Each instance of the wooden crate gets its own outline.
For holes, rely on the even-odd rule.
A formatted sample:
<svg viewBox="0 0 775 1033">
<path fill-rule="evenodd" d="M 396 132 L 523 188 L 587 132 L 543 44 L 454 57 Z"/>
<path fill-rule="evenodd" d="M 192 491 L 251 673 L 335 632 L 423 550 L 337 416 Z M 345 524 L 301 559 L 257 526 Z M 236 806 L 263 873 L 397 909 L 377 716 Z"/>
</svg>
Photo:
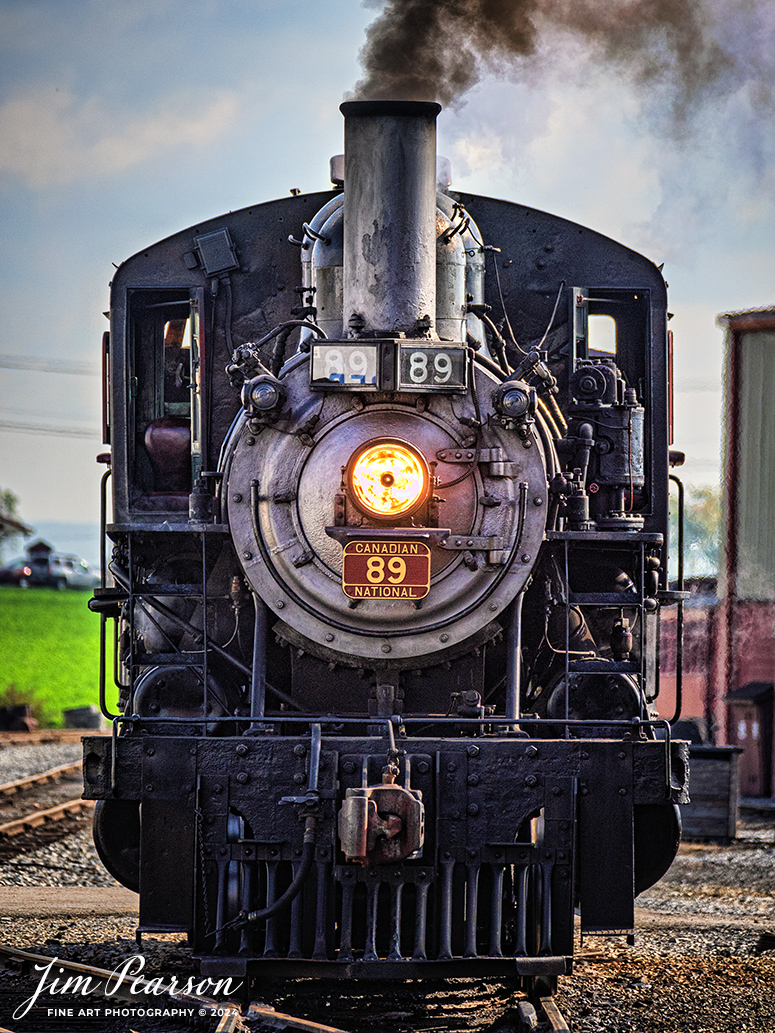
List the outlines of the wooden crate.
<svg viewBox="0 0 775 1033">
<path fill-rule="evenodd" d="M 739 803 L 739 756 L 742 751 L 739 747 L 725 746 L 691 745 L 689 789 L 691 803 L 680 806 L 684 838 L 721 841 L 728 842 L 736 837 Z"/>
</svg>

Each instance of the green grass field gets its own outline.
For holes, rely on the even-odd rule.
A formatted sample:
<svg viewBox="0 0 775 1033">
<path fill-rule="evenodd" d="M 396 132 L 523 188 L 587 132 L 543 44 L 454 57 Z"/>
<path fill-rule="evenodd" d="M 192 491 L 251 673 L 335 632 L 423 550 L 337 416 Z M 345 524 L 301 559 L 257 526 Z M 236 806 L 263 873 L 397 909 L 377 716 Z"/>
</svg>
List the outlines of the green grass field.
<svg viewBox="0 0 775 1033">
<path fill-rule="evenodd" d="M 88 590 L 22 589 L 12 586 L 0 586 L 0 703 L 32 703 L 42 727 L 62 726 L 62 710 L 99 703 L 99 617 L 87 610 Z"/>
</svg>

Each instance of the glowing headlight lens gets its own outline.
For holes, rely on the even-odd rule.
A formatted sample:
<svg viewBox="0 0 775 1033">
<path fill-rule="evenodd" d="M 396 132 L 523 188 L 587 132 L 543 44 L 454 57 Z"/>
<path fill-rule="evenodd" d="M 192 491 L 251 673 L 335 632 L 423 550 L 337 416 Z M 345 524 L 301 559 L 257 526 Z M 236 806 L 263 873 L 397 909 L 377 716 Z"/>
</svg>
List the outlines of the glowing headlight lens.
<svg viewBox="0 0 775 1033">
<path fill-rule="evenodd" d="M 426 498 L 430 481 L 427 466 L 422 456 L 406 444 L 388 440 L 369 443 L 352 457 L 348 466 L 349 483 L 354 503 L 367 514 L 380 518 L 387 518 L 408 514 L 415 510 Z"/>
</svg>

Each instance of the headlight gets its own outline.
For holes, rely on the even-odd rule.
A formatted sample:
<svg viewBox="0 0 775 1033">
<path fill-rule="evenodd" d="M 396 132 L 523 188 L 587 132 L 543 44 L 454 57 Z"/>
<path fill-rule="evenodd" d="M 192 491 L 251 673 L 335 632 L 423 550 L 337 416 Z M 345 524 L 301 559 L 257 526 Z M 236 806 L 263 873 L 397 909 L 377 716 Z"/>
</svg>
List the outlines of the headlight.
<svg viewBox="0 0 775 1033">
<path fill-rule="evenodd" d="M 523 415 L 528 411 L 530 403 L 529 395 L 524 391 L 518 388 L 513 388 L 503 393 L 500 403 L 505 413 L 515 418 Z"/>
<path fill-rule="evenodd" d="M 530 387 L 526 383 L 516 380 L 507 380 L 498 387 L 493 395 L 493 401 L 494 407 L 498 413 L 510 420 L 519 421 L 532 417 L 535 410 L 535 389 Z"/>
<path fill-rule="evenodd" d="M 382 519 L 408 515 L 417 510 L 427 498 L 430 485 L 430 477 L 427 464 L 422 455 L 406 443 L 388 439 L 369 442 L 351 456 L 346 472 L 348 489 L 354 503 L 367 515 Z"/>
<path fill-rule="evenodd" d="M 276 378 L 267 374 L 262 374 L 244 383 L 242 390 L 242 402 L 245 409 L 249 412 L 258 415 L 266 414 L 281 408 L 284 403 L 286 395 L 285 386 Z"/>
</svg>

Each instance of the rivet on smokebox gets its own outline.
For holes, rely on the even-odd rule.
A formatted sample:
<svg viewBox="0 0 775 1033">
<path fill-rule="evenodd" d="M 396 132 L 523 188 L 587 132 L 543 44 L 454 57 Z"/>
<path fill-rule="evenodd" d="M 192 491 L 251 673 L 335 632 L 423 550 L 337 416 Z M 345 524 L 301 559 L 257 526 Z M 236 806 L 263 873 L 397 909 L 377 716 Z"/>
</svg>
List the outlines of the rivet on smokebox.
<svg viewBox="0 0 775 1033">
<path fill-rule="evenodd" d="M 332 642 L 335 638 L 334 634 L 330 633 L 327 633 L 325 637 L 325 641 L 328 642 Z"/>
<path fill-rule="evenodd" d="M 530 554 L 524 553 L 521 556 L 521 561 L 522 563 L 526 563 L 530 562 L 531 558 Z"/>
<path fill-rule="evenodd" d="M 390 653 L 391 651 L 391 646 L 386 643 L 381 646 L 381 651 L 384 653 Z"/>
</svg>

